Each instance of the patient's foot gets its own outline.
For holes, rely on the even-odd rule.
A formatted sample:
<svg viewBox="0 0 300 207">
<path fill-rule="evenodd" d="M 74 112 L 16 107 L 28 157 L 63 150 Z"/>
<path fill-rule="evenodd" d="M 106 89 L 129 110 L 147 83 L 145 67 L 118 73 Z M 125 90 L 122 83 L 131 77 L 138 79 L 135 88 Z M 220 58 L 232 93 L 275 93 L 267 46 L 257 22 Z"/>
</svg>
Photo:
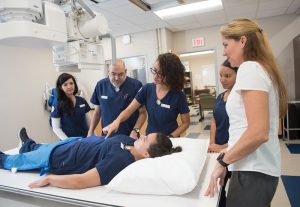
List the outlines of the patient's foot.
<svg viewBox="0 0 300 207">
<path fill-rule="evenodd" d="M 3 155 L 5 155 L 1 150 L 0 152 L 0 169 L 3 169 L 3 165 L 2 160 Z"/>
<path fill-rule="evenodd" d="M 23 127 L 19 132 L 19 137 L 21 140 L 23 145 L 28 139 L 30 139 L 27 134 L 27 132 L 25 128 Z"/>
</svg>

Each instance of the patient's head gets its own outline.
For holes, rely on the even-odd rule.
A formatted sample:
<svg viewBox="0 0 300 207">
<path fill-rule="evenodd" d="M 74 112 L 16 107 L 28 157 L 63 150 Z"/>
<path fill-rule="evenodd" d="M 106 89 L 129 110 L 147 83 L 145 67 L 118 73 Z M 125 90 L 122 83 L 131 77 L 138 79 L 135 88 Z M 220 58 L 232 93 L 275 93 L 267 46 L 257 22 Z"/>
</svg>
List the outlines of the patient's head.
<svg viewBox="0 0 300 207">
<path fill-rule="evenodd" d="M 147 136 L 141 136 L 136 142 L 135 140 L 134 146 L 137 152 L 142 155 L 142 158 L 147 158 L 151 157 L 153 158 L 171 154 L 173 153 L 182 151 L 182 149 L 180 146 L 173 148 L 173 146 L 171 140 L 165 135 L 161 133 L 152 133 Z"/>
</svg>

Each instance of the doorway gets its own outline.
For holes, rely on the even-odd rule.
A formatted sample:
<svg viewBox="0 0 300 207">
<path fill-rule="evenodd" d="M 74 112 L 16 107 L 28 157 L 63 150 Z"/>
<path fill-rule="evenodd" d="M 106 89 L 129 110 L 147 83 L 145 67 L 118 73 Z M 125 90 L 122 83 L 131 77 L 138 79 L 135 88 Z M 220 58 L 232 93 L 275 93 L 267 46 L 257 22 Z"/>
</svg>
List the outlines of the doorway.
<svg viewBox="0 0 300 207">
<path fill-rule="evenodd" d="M 180 58 L 182 62 L 185 67 L 185 75 L 186 83 L 184 89 L 189 104 L 198 104 L 200 95 L 204 94 L 208 94 L 216 97 L 217 81 L 216 81 L 218 76 L 215 61 L 216 57 L 215 50 L 206 50 L 208 51 L 203 51 L 188 53 L 184 53 L 180 54 Z"/>
</svg>

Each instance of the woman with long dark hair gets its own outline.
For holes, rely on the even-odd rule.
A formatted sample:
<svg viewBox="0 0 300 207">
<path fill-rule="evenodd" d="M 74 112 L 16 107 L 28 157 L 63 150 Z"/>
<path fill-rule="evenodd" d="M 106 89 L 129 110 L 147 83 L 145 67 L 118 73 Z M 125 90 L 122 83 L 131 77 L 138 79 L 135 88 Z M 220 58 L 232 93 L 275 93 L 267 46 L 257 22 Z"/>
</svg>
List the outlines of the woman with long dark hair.
<svg viewBox="0 0 300 207">
<path fill-rule="evenodd" d="M 62 140 L 68 137 L 86 137 L 88 132 L 89 124 L 89 113 L 88 113 L 91 109 L 86 100 L 79 96 L 75 96 L 78 92 L 78 87 L 75 78 L 71 75 L 66 73 L 62 73 L 58 78 L 56 83 L 57 97 L 52 107 L 51 116 L 51 122 L 53 130 L 58 137 Z"/>
</svg>

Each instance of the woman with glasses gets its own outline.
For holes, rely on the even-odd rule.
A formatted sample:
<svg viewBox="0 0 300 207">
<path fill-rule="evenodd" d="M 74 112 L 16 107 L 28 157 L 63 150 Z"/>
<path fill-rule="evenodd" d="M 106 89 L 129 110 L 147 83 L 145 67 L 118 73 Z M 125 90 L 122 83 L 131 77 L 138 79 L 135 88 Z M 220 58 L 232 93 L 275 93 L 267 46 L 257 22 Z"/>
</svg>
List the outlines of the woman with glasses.
<svg viewBox="0 0 300 207">
<path fill-rule="evenodd" d="M 76 96 L 78 91 L 78 87 L 75 78 L 71 75 L 66 73 L 62 73 L 58 78 L 56 84 L 57 98 L 54 102 L 52 107 L 51 118 L 51 124 L 54 132 L 59 138 L 59 139 L 63 140 L 69 137 L 86 137 L 89 127 L 89 120 L 90 122 L 89 112 L 91 109 L 86 100 L 80 96 Z"/>
<path fill-rule="evenodd" d="M 170 136 L 171 137 L 179 137 L 189 126 L 190 122 L 189 109 L 186 98 L 182 91 L 184 84 L 184 67 L 178 57 L 172 53 L 166 53 L 158 56 L 153 68 L 150 69 L 153 75 L 154 82 L 146 84 L 142 88 L 137 94 L 135 98 L 125 110 L 115 119 L 113 123 L 104 128 L 103 131 L 107 133 L 107 137 L 118 129 L 120 124 L 126 120 L 141 106 L 145 106 L 148 114 L 148 123 L 146 131 L 146 135 L 155 132 L 161 132 Z M 178 125 L 177 120 L 179 114 L 182 121 L 182 125 Z"/>
</svg>

